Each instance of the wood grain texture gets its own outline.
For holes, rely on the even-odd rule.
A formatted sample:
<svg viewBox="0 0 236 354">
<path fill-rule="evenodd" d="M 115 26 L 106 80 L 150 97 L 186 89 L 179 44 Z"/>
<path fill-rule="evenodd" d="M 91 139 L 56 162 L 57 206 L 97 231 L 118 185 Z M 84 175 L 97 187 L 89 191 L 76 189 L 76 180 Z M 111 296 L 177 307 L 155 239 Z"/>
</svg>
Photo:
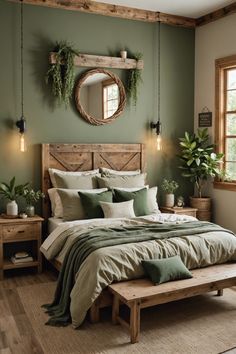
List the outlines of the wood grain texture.
<svg viewBox="0 0 236 354">
<path fill-rule="evenodd" d="M 51 216 L 50 203 L 47 191 L 51 187 L 50 176 L 49 178 L 48 168 L 54 168 L 66 171 L 82 171 L 96 169 L 101 167 L 105 167 L 120 170 L 135 170 L 140 169 L 143 173 L 146 167 L 145 158 L 145 149 L 143 144 L 42 144 L 42 190 L 46 197 L 43 200 L 43 216 L 47 219 Z"/>
<path fill-rule="evenodd" d="M 80 54 L 74 57 L 74 64 L 75 66 L 86 67 L 105 68 L 126 69 L 142 69 L 144 68 L 144 64 L 143 60 L 138 60 L 127 58 L 128 59 L 123 59 L 120 57 L 103 56 L 93 55 L 84 54 Z M 49 55 L 49 63 L 51 64 L 55 64 L 56 62 L 56 53 L 52 51 Z M 61 62 L 61 65 L 63 65 L 63 62 Z"/>
<path fill-rule="evenodd" d="M 86 0 L 69 0 L 65 1 L 61 0 L 21 0 L 26 4 L 50 7 L 83 12 L 121 18 L 132 20 L 137 20 L 147 22 L 156 22 L 160 21 L 170 25 L 183 27 L 190 28 L 194 28 L 196 24 L 196 19 L 186 17 L 173 15 L 160 12 L 145 10 L 123 6 L 121 6 Z M 7 0 L 14 2 L 20 2 L 20 0 Z"/>
<path fill-rule="evenodd" d="M 155 286 L 149 279 L 141 279 L 117 283 L 109 285 L 108 288 L 111 291 L 115 298 L 113 302 L 113 323 L 119 323 L 124 324 L 119 315 L 119 300 L 125 304 L 130 308 L 130 339 L 131 343 L 135 343 L 139 341 L 140 329 L 140 309 L 170 302 L 202 294 L 206 292 L 217 290 L 217 295 L 219 296 L 223 295 L 223 289 L 236 285 L 236 264 L 225 264 L 223 265 L 218 265 L 192 271 L 193 278 L 189 279 L 175 281 L 162 284 Z"/>
<path fill-rule="evenodd" d="M 196 20 L 196 24 L 197 26 L 201 26 L 209 23 L 220 19 L 231 14 L 236 13 L 236 2 L 233 3 L 222 8 L 200 17 Z"/>
<path fill-rule="evenodd" d="M 29 354 L 33 353 L 37 354 L 41 354 L 45 353 L 29 320 L 26 314 L 20 298 L 17 291 L 18 286 L 31 285 L 39 283 L 48 283 L 56 278 L 50 273 L 45 273 L 41 275 L 17 275 L 9 277 L 1 282 L 0 293 L 0 350 L 1 354 L 7 354 L 20 353 Z"/>
<path fill-rule="evenodd" d="M 37 267 L 38 272 L 42 272 L 42 256 L 40 250 L 39 250 L 41 243 L 42 234 L 41 225 L 43 221 L 43 218 L 36 216 L 31 218 L 23 219 L 8 219 L 0 218 L 0 279 L 3 279 L 3 270 L 7 270 L 11 269 L 20 268 Z M 19 246 L 19 242 L 24 244 L 25 241 L 32 241 L 30 246 L 27 246 L 34 260 L 30 262 L 24 263 L 18 263 L 16 264 L 11 262 L 10 257 L 12 255 L 18 250 Z M 10 253 L 8 250 L 8 255 L 5 256 L 4 245 L 9 244 L 13 245 Z"/>
</svg>

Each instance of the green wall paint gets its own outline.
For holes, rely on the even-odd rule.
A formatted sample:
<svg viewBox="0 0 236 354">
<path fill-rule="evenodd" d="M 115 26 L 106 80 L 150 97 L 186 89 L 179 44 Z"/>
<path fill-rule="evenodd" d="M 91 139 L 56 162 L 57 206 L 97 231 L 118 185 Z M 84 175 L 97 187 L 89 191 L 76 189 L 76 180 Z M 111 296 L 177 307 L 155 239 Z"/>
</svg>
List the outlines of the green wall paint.
<svg viewBox="0 0 236 354">
<path fill-rule="evenodd" d="M 0 67 L 0 148 L 0 180 L 9 180 L 14 174 L 19 182 L 31 181 L 35 187 L 40 187 L 40 144 L 44 142 L 119 143 L 144 142 L 147 146 L 147 155 L 149 182 L 152 185 L 160 183 L 164 175 L 180 179 L 175 157 L 177 144 L 177 137 L 182 135 L 185 130 L 193 131 L 194 41 L 194 31 L 192 30 L 162 25 L 161 30 L 161 111 L 165 149 L 160 156 L 155 150 L 155 137 L 148 127 L 151 121 L 156 119 L 156 95 L 155 82 L 157 67 L 156 53 L 157 41 L 156 35 L 157 24 L 141 22 L 53 9 L 28 5 L 24 6 L 25 21 L 24 25 L 25 47 L 24 51 L 25 113 L 28 130 L 27 134 L 28 150 L 24 155 L 18 151 L 18 138 L 14 123 L 20 116 L 20 6 L 16 4 L 0 0 L 0 40 L 1 44 Z M 44 78 L 48 65 L 48 54 L 56 41 L 67 40 L 83 53 L 110 55 L 117 55 L 122 47 L 126 47 L 133 52 L 142 52 L 145 65 L 143 72 L 143 83 L 140 88 L 137 107 L 128 106 L 123 115 L 110 125 L 99 127 L 89 125 L 80 117 L 73 104 L 66 110 L 62 107 L 54 107 L 49 90 L 45 83 Z M 125 81 L 125 72 L 116 71 Z M 76 68 L 76 76 L 85 70 Z M 190 192 L 187 186 L 185 193 Z"/>
</svg>

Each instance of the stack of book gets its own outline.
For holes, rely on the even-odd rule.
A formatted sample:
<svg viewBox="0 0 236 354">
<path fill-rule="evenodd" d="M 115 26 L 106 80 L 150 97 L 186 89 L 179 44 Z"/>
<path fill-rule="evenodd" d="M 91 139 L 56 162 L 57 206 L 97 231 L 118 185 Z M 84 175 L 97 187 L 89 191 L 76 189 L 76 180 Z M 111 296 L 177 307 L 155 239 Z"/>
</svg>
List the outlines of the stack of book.
<svg viewBox="0 0 236 354">
<path fill-rule="evenodd" d="M 15 255 L 11 257 L 11 259 L 12 263 L 17 264 L 17 263 L 21 263 L 32 262 L 33 261 L 33 257 L 27 252 L 18 252 L 16 253 L 15 254 Z"/>
</svg>

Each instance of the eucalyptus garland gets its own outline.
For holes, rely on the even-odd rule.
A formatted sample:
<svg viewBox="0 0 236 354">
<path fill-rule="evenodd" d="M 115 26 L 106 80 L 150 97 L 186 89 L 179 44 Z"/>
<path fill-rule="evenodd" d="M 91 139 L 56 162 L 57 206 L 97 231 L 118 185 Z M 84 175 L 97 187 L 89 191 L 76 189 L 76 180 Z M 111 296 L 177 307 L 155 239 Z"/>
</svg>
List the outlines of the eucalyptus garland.
<svg viewBox="0 0 236 354">
<path fill-rule="evenodd" d="M 135 107 L 137 103 L 138 93 L 138 88 L 140 84 L 142 81 L 141 69 L 136 68 L 134 69 L 130 69 L 129 72 L 127 88 L 128 97 L 132 100 Z M 142 59 L 143 56 L 142 53 L 138 53 L 134 55 L 134 59 L 138 60 L 137 61 Z"/>
<path fill-rule="evenodd" d="M 62 104 L 63 101 L 66 107 L 67 107 L 69 103 L 73 92 L 74 84 L 74 57 L 80 53 L 76 50 L 66 42 L 57 42 L 53 52 L 57 53 L 56 54 L 56 64 L 51 64 L 49 69 L 46 74 L 46 82 L 51 84 L 53 96 L 57 99 L 59 104 Z M 63 65 L 60 64 L 63 63 Z"/>
</svg>

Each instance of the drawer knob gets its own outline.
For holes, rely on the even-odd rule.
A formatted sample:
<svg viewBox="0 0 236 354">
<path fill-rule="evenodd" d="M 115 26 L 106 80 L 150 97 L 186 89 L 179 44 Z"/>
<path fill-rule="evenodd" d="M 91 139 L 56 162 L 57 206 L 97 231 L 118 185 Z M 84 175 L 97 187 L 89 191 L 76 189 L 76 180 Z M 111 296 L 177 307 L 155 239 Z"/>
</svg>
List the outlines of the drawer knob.
<svg viewBox="0 0 236 354">
<path fill-rule="evenodd" d="M 18 233 L 24 233 L 26 231 L 22 230 L 19 230 Z"/>
</svg>

